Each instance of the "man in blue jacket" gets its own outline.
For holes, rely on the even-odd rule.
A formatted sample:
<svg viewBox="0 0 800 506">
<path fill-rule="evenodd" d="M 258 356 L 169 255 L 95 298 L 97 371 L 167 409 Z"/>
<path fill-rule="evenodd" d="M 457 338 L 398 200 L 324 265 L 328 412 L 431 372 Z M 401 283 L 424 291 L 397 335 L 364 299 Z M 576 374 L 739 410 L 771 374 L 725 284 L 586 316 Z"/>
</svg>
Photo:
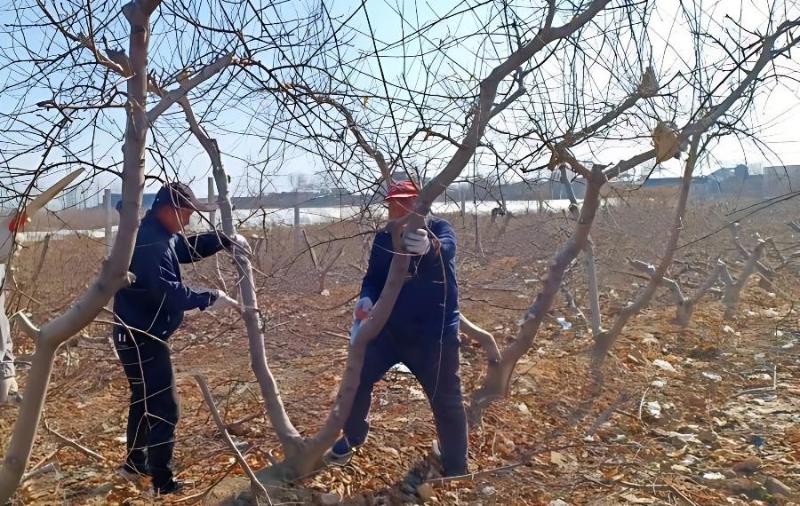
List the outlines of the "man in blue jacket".
<svg viewBox="0 0 800 506">
<path fill-rule="evenodd" d="M 155 200 L 141 222 L 129 271 L 135 275 L 135 282 L 129 287 L 121 290 L 114 296 L 114 309 L 118 323 L 114 330 L 114 344 L 128 380 L 131 392 L 127 429 L 127 458 L 119 473 L 130 480 L 143 475 L 151 476 L 155 494 L 177 493 L 182 485 L 174 480 L 171 466 L 175 429 L 179 416 L 179 406 L 176 393 L 168 339 L 181 324 L 184 312 L 194 309 L 211 310 L 238 307 L 238 302 L 219 290 L 195 290 L 183 283 L 179 264 L 197 261 L 225 249 L 241 248 L 248 251 L 247 241 L 239 235 L 229 239 L 217 231 L 188 237 L 180 235 L 194 211 L 210 211 L 212 206 L 201 204 L 187 185 L 172 183 L 163 186 L 157 193 Z"/>
<path fill-rule="evenodd" d="M 412 255 L 407 278 L 387 323 L 378 336 L 368 345 L 358 389 L 351 412 L 344 426 L 344 435 L 332 447 L 329 457 L 332 463 L 342 465 L 349 461 L 355 448 L 365 443 L 369 429 L 368 417 L 373 387 L 391 367 L 400 362 L 406 365 L 421 384 L 428 398 L 435 418 L 444 472 L 448 477 L 467 474 L 467 426 L 459 374 L 459 317 L 457 282 L 455 274 L 456 237 L 450 224 L 442 219 L 431 217 L 427 221 L 427 229 L 405 230 L 402 237 L 406 251 Z M 355 320 L 365 320 L 385 285 L 393 253 L 391 235 L 385 230 L 375 236 L 367 271 L 354 313 Z M 399 219 L 413 210 L 418 192 L 411 180 L 391 184 L 387 198 L 390 220 Z"/>
</svg>

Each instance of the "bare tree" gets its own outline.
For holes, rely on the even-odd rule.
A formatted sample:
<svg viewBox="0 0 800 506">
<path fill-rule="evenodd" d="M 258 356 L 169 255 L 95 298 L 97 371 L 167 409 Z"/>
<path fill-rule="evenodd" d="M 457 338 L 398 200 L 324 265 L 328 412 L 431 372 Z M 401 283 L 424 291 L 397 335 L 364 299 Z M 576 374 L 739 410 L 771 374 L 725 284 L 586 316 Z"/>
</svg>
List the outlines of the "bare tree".
<svg viewBox="0 0 800 506">
<path fill-rule="evenodd" d="M 22 317 L 23 330 L 37 343 L 23 400 L 5 456 L 0 476 L 0 501 L 7 502 L 19 484 L 30 456 L 44 401 L 56 348 L 94 319 L 117 289 L 131 282 L 127 270 L 132 256 L 138 223 L 138 212 L 141 202 L 144 177 L 144 156 L 148 124 L 147 113 L 145 109 L 146 98 L 148 41 L 150 32 L 150 16 L 158 6 L 158 1 L 125 4 L 122 11 L 130 26 L 129 58 L 131 75 L 127 82 L 127 109 L 129 113 L 123 150 L 123 204 L 120 214 L 120 228 L 110 255 L 96 281 L 76 304 L 64 314 L 38 328 Z"/>
<path fill-rule="evenodd" d="M 36 103 L 32 109 L 26 104 L 3 116 L 13 127 L 3 141 L 11 147 L 1 169 L 33 184 L 43 173 L 71 165 L 89 166 L 94 174 L 110 173 L 122 179 L 122 203 L 117 237 L 99 276 L 90 288 L 65 314 L 38 328 L 21 313 L 17 323 L 37 342 L 21 408 L 0 474 L 0 497 L 5 501 L 11 496 L 19 483 L 30 455 L 57 347 L 93 321 L 116 291 L 132 281 L 127 271 L 136 236 L 145 178 L 145 162 L 148 157 L 165 172 L 165 158 L 158 135 L 154 137 L 155 149 L 147 150 L 147 133 L 176 102 L 183 104 L 194 90 L 238 62 L 229 51 L 214 50 L 209 64 L 198 63 L 209 57 L 200 53 L 203 42 L 213 46 L 213 30 L 207 30 L 205 37 L 201 35 L 203 24 L 169 7 L 161 11 L 158 18 L 179 27 L 181 22 L 198 29 L 194 36 L 202 43 L 188 47 L 188 54 L 176 54 L 167 48 L 165 67 L 181 66 L 176 73 L 161 78 L 148 62 L 152 57 L 151 17 L 160 5 L 160 1 L 136 0 L 125 5 L 120 11 L 128 26 L 128 35 L 116 35 L 112 27 L 120 14 L 107 8 L 78 3 L 52 7 L 40 2 L 33 6 L 15 5 L 16 21 L 9 30 L 41 29 L 53 43 L 46 54 L 26 59 L 37 50 L 27 45 L 25 36 L 3 55 L 18 71 L 5 83 L 4 92 L 22 93 L 21 104 L 31 90 L 50 89 L 54 98 Z M 28 116 L 37 115 L 46 110 L 62 135 L 41 134 L 40 142 L 21 143 L 9 134 L 31 126 Z M 95 143 L 110 132 L 103 131 L 105 123 L 118 124 L 120 118 L 125 124 L 121 171 L 114 168 L 119 164 L 111 154 L 96 151 Z M 17 167 L 13 164 L 24 164 L 26 156 L 43 152 L 40 166 L 33 172 Z M 55 150 L 67 153 L 71 161 L 52 160 L 48 156 Z M 87 128 L 65 133 L 64 125 L 82 122 Z M 110 47 L 110 43 L 128 43 L 128 52 Z M 54 84 L 51 76 L 66 76 L 61 85 Z M 198 96 L 202 97 L 220 84 L 213 83 Z M 147 110 L 148 97 L 157 98 L 156 104 Z M 234 33 L 225 35 L 234 41 L 239 41 Z M 192 65 L 180 61 L 185 55 Z M 124 112 L 123 117 L 115 117 L 116 111 Z M 87 147 L 75 147 L 82 142 Z"/>
<path fill-rule="evenodd" d="M 537 67 L 531 60 L 551 44 L 574 36 L 607 5 L 608 1 L 595 0 L 585 7 L 577 9 L 570 21 L 560 26 L 554 26 L 557 8 L 551 4 L 539 21 L 539 27 L 529 41 L 520 43 L 517 49 L 495 66 L 479 84 L 479 92 L 468 114 L 468 121 L 461 141 L 456 141 L 429 128 L 417 129 L 403 145 L 407 147 L 417 134 L 425 133 L 427 137 L 443 138 L 454 147 L 454 151 L 441 171 L 423 187 L 418 197 L 416 211 L 400 222 L 390 222 L 387 227 L 392 233 L 394 247 L 397 252 L 402 252 L 399 235 L 401 225 L 417 228 L 424 227 L 424 216 L 428 214 L 434 201 L 462 172 L 476 152 L 490 120 L 498 116 L 526 92 L 522 80 Z M 395 253 L 384 288 L 368 319 L 362 324 L 349 351 L 346 367 L 334 405 L 322 427 L 315 436 L 306 440 L 302 451 L 294 454 L 286 452 L 287 458 L 279 465 L 266 469 L 262 476 L 266 479 L 286 480 L 305 475 L 317 468 L 323 455 L 335 440 L 350 410 L 357 387 L 367 345 L 386 323 L 403 283 L 403 278 L 408 267 L 409 256 Z M 384 181 L 391 172 L 387 171 L 371 146 L 364 147 L 357 134 L 356 140 L 369 158 L 377 163 Z M 500 101 L 496 102 L 499 86 L 513 75 L 511 82 L 517 89 L 509 89 Z M 325 103 L 318 97 L 324 93 L 316 91 L 310 96 L 315 103 Z M 603 176 L 599 168 L 595 170 L 597 179 Z M 287 86 L 287 90 L 297 90 L 299 86 Z M 582 168 L 582 174 L 590 174 L 588 169 Z M 293 94 L 298 101 L 303 95 Z M 398 154 L 394 159 L 399 161 L 403 158 Z M 341 108 L 333 107 L 341 113 Z M 353 124 L 348 121 L 348 129 Z"/>
</svg>

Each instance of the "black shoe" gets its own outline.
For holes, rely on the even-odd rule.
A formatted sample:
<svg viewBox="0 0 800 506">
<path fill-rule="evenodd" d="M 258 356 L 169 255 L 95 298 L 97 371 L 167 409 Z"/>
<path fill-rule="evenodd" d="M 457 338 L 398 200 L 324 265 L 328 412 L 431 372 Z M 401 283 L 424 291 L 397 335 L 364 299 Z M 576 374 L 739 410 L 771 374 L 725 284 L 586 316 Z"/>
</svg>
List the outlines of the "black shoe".
<svg viewBox="0 0 800 506">
<path fill-rule="evenodd" d="M 356 445 L 351 445 L 346 437 L 344 436 L 337 440 L 326 456 L 326 461 L 332 465 L 341 467 L 347 465 L 352 458 L 355 452 L 363 443 Z"/>
<path fill-rule="evenodd" d="M 160 487 L 153 486 L 153 491 L 156 496 L 166 495 L 173 494 L 179 494 L 183 490 L 184 486 L 183 482 L 178 481 L 171 479 L 167 484 Z"/>
</svg>

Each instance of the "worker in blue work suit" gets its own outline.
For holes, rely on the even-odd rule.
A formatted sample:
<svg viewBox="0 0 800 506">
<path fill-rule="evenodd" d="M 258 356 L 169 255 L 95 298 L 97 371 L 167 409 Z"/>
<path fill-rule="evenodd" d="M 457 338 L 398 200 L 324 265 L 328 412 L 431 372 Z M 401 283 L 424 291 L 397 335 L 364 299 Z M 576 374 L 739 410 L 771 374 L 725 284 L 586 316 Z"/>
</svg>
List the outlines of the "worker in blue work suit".
<svg viewBox="0 0 800 506">
<path fill-rule="evenodd" d="M 229 238 L 219 231 L 187 237 L 180 233 L 188 223 L 193 212 L 213 210 L 213 206 L 199 202 L 189 187 L 180 183 L 169 183 L 160 188 L 150 209 L 141 222 L 129 271 L 135 275 L 135 281 L 130 287 L 119 290 L 114 298 L 114 309 L 117 321 L 114 330 L 114 344 L 128 380 L 131 391 L 127 428 L 127 459 L 118 474 L 133 481 L 144 475 L 151 475 L 154 492 L 158 495 L 177 493 L 182 484 L 174 479 L 171 466 L 175 430 L 179 415 L 179 406 L 176 393 L 168 339 L 182 323 L 184 312 L 194 309 L 215 310 L 238 307 L 237 301 L 219 290 L 196 290 L 183 283 L 179 264 L 197 261 L 225 249 L 241 248 L 249 252 L 247 241 L 240 235 Z"/>
<path fill-rule="evenodd" d="M 369 429 L 368 416 L 374 384 L 394 365 L 401 362 L 413 373 L 424 389 L 432 409 L 437 429 L 443 469 L 446 476 L 466 475 L 468 446 L 467 426 L 459 374 L 459 318 L 457 284 L 455 273 L 456 238 L 452 226 L 443 219 L 428 217 L 426 229 L 403 231 L 405 252 L 412 255 L 408 276 L 386 325 L 367 348 L 359 385 L 351 412 L 343 428 L 343 436 L 333 446 L 328 457 L 332 464 L 343 465 L 349 462 L 356 448 L 365 443 Z M 392 240 L 389 231 L 382 231 L 375 236 L 368 267 L 354 313 L 356 321 L 367 319 L 385 284 L 393 254 Z M 403 217 L 413 210 L 418 192 L 412 181 L 401 181 L 391 184 L 386 200 L 389 207 L 389 220 L 395 220 Z"/>
</svg>

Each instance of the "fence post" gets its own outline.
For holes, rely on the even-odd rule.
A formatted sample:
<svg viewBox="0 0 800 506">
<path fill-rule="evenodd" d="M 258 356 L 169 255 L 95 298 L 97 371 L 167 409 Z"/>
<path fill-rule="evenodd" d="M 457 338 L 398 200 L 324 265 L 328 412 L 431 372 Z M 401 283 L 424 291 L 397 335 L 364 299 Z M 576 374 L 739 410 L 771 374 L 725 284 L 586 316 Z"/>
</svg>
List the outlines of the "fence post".
<svg viewBox="0 0 800 506">
<path fill-rule="evenodd" d="M 293 227 L 293 241 L 295 250 L 299 250 L 301 246 L 302 240 L 302 232 L 300 226 L 300 208 L 299 204 L 296 204 L 293 209 L 294 210 Z"/>
<path fill-rule="evenodd" d="M 213 177 L 208 177 L 208 192 L 207 203 L 215 203 L 215 183 Z M 216 210 L 209 211 L 209 220 L 212 231 L 216 228 Z"/>
<path fill-rule="evenodd" d="M 103 196 L 105 215 L 105 235 L 104 239 L 106 244 L 106 256 L 109 257 L 113 244 L 113 216 L 114 210 L 112 204 L 111 189 L 106 188 Z"/>
</svg>

